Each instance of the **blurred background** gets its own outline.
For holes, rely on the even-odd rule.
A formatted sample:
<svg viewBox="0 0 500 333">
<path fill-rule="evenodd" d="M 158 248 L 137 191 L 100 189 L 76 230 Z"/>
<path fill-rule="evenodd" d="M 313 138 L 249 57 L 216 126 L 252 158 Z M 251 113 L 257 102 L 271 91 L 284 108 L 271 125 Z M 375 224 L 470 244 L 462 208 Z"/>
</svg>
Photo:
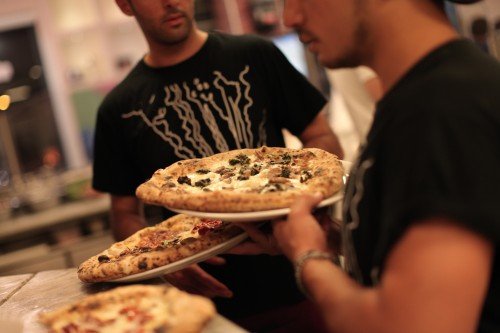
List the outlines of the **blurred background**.
<svg viewBox="0 0 500 333">
<path fill-rule="evenodd" d="M 82 261 L 105 248 L 112 242 L 107 215 L 109 205 L 108 198 L 93 191 L 90 186 L 94 124 L 97 108 L 105 94 L 125 75 L 146 52 L 146 44 L 134 19 L 123 15 L 112 0 L 0 0 L 0 275 L 13 274 L 77 266 Z M 281 0 L 197 0 L 196 5 L 196 17 L 201 28 L 239 34 L 249 33 L 258 34 L 270 39 L 283 51 L 293 65 L 332 101 L 329 110 L 329 118 L 346 151 L 346 160 L 352 160 L 361 139 L 353 125 L 342 96 L 326 72 L 303 47 L 295 34 L 283 26 L 281 19 Z M 476 42 L 486 52 L 500 59 L 500 0 L 484 0 L 473 6 L 447 6 L 448 13 L 462 35 Z M 287 144 L 294 147 L 299 145 L 295 138 L 287 134 Z"/>
</svg>

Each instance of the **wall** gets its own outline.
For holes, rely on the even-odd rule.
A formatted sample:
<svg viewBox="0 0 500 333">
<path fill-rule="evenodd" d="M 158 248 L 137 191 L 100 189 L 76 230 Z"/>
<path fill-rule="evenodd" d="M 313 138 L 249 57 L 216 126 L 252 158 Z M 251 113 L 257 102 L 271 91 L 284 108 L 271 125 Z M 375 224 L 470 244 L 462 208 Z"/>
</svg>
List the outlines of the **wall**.
<svg viewBox="0 0 500 333">
<path fill-rule="evenodd" d="M 80 167 L 86 165 L 86 160 L 80 138 L 78 135 L 78 128 L 72 107 L 65 88 L 64 79 L 61 72 L 58 68 L 61 62 L 61 58 L 57 51 L 54 35 L 54 30 L 50 21 L 49 8 L 46 0 L 0 0 L 0 30 L 5 30 L 14 28 L 25 25 L 34 24 L 37 34 L 42 61 L 46 78 L 54 108 L 55 117 L 68 166 L 72 168 Z"/>
</svg>

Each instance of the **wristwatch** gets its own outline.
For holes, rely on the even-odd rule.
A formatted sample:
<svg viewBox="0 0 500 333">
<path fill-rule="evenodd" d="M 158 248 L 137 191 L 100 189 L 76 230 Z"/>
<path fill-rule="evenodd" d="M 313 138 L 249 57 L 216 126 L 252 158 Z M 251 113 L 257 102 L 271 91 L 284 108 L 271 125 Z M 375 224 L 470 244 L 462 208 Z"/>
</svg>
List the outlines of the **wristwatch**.
<svg viewBox="0 0 500 333">
<path fill-rule="evenodd" d="M 302 272 L 304 265 L 308 260 L 315 259 L 324 260 L 328 260 L 338 265 L 339 263 L 337 257 L 327 252 L 316 250 L 309 250 L 301 255 L 295 260 L 294 265 L 295 278 L 298 289 L 307 297 L 310 298 L 310 297 L 303 284 L 302 279 Z"/>
</svg>

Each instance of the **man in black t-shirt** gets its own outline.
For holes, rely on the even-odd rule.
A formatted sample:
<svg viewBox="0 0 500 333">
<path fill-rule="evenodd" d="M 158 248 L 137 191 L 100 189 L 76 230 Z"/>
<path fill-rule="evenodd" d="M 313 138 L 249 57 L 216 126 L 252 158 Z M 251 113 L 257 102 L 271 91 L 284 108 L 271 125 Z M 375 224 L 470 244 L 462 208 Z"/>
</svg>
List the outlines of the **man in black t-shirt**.
<svg viewBox="0 0 500 333">
<path fill-rule="evenodd" d="M 358 160 L 352 167 L 345 195 L 342 240 L 343 265 L 348 274 L 333 263 L 326 236 L 310 212 L 321 197 L 305 197 L 295 202 L 287 221 L 273 222 L 274 234 L 281 249 L 295 265 L 297 284 L 317 303 L 329 330 L 333 332 L 500 332 L 500 105 L 500 64 L 469 41 L 460 39 L 446 18 L 442 1 L 430 0 L 286 0 L 284 13 L 285 23 L 297 29 L 301 38 L 326 66 L 333 68 L 368 65 L 379 75 L 384 88 L 384 95 L 378 104 L 373 125 Z M 257 243 L 261 237 L 252 233 Z"/>
<path fill-rule="evenodd" d="M 342 155 L 340 146 L 321 111 L 325 105 L 325 99 L 287 60 L 271 42 L 254 36 L 234 36 L 218 33 L 206 33 L 198 29 L 193 19 L 194 0 L 161 1 L 157 0 L 116 0 L 120 8 L 126 14 L 135 17 L 141 28 L 149 45 L 149 52 L 132 70 L 125 79 L 108 94 L 99 109 L 96 128 L 93 185 L 95 189 L 112 194 L 111 224 L 116 240 L 123 239 L 146 225 L 140 214 L 139 202 L 135 196 L 135 189 L 156 171 L 182 159 L 198 158 L 233 149 L 267 146 L 284 146 L 283 129 L 287 129 L 301 139 L 304 145 L 318 147 Z M 211 276 L 196 265 L 167 277 L 170 282 L 182 289 L 212 297 L 232 297 L 215 299 L 218 311 L 232 319 L 238 319 L 303 300 L 290 275 L 291 267 L 283 256 L 227 256 L 225 265 L 204 266 Z M 223 259 L 214 258 L 211 262 L 218 263 Z"/>
</svg>

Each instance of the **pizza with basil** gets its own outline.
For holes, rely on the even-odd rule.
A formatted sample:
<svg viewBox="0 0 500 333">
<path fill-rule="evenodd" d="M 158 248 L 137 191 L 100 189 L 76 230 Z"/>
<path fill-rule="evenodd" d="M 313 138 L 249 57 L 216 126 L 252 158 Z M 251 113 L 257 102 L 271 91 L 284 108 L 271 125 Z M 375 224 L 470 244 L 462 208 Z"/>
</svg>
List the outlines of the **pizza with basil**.
<svg viewBox="0 0 500 333">
<path fill-rule="evenodd" d="M 342 179 L 344 172 L 341 161 L 334 155 L 323 150 L 315 148 L 294 149 L 269 147 L 263 147 L 256 149 L 244 149 L 234 150 L 199 159 L 192 159 L 180 161 L 164 169 L 157 170 L 150 179 L 138 187 L 136 195 L 146 203 L 160 205 L 175 209 L 183 209 L 206 212 L 241 212 L 262 211 L 289 207 L 296 198 L 302 194 L 320 192 L 326 199 L 340 190 L 343 184 Z"/>
<path fill-rule="evenodd" d="M 216 314 L 215 307 L 210 300 L 200 296 L 191 295 L 169 286 L 139 285 L 133 285 L 117 288 L 88 296 L 83 299 L 49 312 L 40 314 L 39 318 L 42 323 L 48 327 L 50 333 L 89 332 L 97 333 L 112 332 L 130 332 L 153 333 L 163 332 L 176 333 L 194 333 L 201 332 L 206 325 Z"/>
<path fill-rule="evenodd" d="M 78 269 L 78 278 L 85 282 L 99 282 L 113 280 L 154 269 L 194 255 L 223 243 L 242 233 L 242 229 L 229 223 L 213 219 L 206 219 L 179 214 L 164 221 L 154 226 L 144 228 L 122 241 L 115 243 L 109 248 L 83 262 Z"/>
</svg>

